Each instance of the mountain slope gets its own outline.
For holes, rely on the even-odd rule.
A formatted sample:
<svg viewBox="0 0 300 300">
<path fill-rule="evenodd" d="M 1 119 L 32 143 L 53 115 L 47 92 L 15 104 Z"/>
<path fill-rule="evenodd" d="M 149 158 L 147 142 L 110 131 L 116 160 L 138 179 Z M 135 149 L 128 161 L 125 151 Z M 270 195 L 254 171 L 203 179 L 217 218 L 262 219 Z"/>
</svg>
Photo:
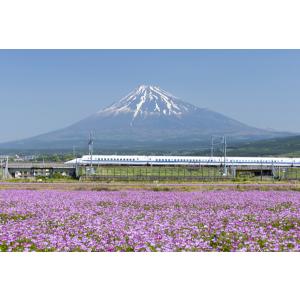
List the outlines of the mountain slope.
<svg viewBox="0 0 300 300">
<path fill-rule="evenodd" d="M 141 85 L 135 89 L 122 99 L 82 120 L 66 128 L 20 141 L 2 144 L 0 148 L 28 149 L 39 148 L 37 149 L 54 148 L 62 149 L 71 148 L 74 144 L 78 147 L 86 147 L 88 135 L 91 130 L 95 133 L 95 148 L 112 149 L 119 147 L 126 149 L 132 148 L 167 147 L 188 147 L 192 144 L 207 144 L 211 135 L 228 135 L 233 141 L 250 140 L 255 140 L 287 135 L 283 133 L 273 132 L 252 127 L 213 111 L 195 106 L 179 99 L 156 86 Z"/>
<path fill-rule="evenodd" d="M 248 142 L 246 143 L 238 144 L 228 149 L 228 154 L 233 156 L 237 155 L 248 156 L 275 156 L 273 155 L 280 156 L 289 156 L 300 157 L 300 136 L 293 136 L 291 137 L 276 138 L 265 140 Z"/>
</svg>

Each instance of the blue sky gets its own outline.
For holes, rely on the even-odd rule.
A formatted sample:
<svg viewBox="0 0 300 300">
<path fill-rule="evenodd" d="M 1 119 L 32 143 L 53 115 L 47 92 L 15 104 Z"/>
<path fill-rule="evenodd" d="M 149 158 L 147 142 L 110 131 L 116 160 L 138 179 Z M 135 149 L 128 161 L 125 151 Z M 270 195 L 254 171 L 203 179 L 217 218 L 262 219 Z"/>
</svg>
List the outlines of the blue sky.
<svg viewBox="0 0 300 300">
<path fill-rule="evenodd" d="M 253 126 L 289 131 L 300 132 L 300 51 L 295 50 L 128 50 L 0 50 L 0 142 L 27 137 L 61 128 L 81 119 L 118 100 L 140 84 L 152 84 L 157 85 L 185 101 L 214 110 Z"/>
</svg>

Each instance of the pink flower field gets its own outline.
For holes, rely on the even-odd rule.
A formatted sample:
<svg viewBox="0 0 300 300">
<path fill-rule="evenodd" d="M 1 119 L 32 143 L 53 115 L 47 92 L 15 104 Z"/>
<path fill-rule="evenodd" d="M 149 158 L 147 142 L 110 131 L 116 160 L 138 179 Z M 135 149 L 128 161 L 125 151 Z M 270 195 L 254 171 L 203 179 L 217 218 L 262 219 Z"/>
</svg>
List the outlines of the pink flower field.
<svg viewBox="0 0 300 300">
<path fill-rule="evenodd" d="M 300 251 L 300 193 L 281 191 L 247 191 L 243 192 L 233 191 L 162 192 L 137 190 L 115 191 L 60 191 L 0 190 L 0 251 Z"/>
</svg>

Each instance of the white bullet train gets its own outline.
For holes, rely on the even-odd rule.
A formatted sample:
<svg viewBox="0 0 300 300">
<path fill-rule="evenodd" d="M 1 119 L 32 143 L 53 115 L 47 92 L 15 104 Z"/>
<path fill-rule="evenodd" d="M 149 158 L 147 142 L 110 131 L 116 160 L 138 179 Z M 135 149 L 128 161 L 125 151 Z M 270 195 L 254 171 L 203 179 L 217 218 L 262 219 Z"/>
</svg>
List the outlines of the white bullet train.
<svg viewBox="0 0 300 300">
<path fill-rule="evenodd" d="M 211 166 L 222 166 L 226 163 L 227 166 L 275 166 L 296 167 L 300 167 L 300 158 L 274 157 L 226 157 L 226 160 L 220 156 L 209 157 L 201 156 L 151 156 L 129 155 L 85 155 L 83 156 L 66 162 L 66 164 L 76 164 L 84 166 L 87 165 L 137 165 L 153 165 L 157 166 L 168 165 L 187 165 L 194 166 L 198 165 Z"/>
</svg>

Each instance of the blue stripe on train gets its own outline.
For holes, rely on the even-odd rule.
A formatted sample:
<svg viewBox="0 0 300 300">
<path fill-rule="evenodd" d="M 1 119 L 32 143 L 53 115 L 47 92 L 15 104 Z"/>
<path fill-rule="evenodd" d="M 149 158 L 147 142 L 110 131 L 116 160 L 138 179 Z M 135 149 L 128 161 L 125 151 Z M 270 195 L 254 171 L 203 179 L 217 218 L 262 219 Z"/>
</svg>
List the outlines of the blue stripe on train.
<svg viewBox="0 0 300 300">
<path fill-rule="evenodd" d="M 150 164 L 171 164 L 169 163 L 178 164 L 204 164 L 202 163 L 211 164 L 224 164 L 224 162 L 209 162 L 205 161 L 195 162 L 190 161 L 186 162 L 182 161 L 181 162 L 173 161 L 129 161 L 113 160 L 109 160 L 103 161 L 93 160 L 92 163 L 95 164 L 117 163 L 138 164 L 144 163 L 145 164 L 149 163 Z M 286 162 L 244 162 L 240 161 L 234 162 L 228 162 L 227 160 L 226 164 L 229 165 L 243 164 L 250 165 L 279 165 L 299 165 L 300 163 Z M 89 164 L 92 162 L 89 160 L 86 160 L 81 162 Z"/>
</svg>

